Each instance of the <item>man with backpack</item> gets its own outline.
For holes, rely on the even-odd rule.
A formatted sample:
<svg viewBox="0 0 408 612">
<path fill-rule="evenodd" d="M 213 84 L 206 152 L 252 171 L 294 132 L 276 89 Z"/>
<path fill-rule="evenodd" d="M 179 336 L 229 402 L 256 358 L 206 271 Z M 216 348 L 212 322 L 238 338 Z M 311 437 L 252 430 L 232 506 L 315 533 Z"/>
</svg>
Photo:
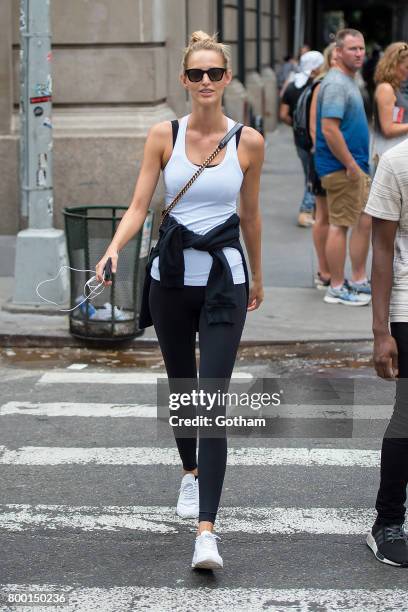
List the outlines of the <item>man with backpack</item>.
<svg viewBox="0 0 408 612">
<path fill-rule="evenodd" d="M 302 55 L 300 59 L 299 70 L 296 74 L 293 81 L 287 87 L 282 98 L 280 112 L 280 118 L 288 125 L 294 127 L 295 111 L 297 116 L 302 115 L 302 111 L 296 112 L 298 102 L 304 91 L 309 89 L 322 66 L 324 61 L 323 55 L 317 51 L 308 51 Z M 310 160 L 310 149 L 308 152 L 303 146 L 303 141 L 299 135 L 298 130 L 294 131 L 296 150 L 301 161 L 305 177 L 305 190 L 298 217 L 298 224 L 302 227 L 307 227 L 313 224 L 313 214 L 315 202 L 314 196 L 308 186 L 308 180 Z M 299 121 L 296 124 L 298 127 Z"/>
</svg>

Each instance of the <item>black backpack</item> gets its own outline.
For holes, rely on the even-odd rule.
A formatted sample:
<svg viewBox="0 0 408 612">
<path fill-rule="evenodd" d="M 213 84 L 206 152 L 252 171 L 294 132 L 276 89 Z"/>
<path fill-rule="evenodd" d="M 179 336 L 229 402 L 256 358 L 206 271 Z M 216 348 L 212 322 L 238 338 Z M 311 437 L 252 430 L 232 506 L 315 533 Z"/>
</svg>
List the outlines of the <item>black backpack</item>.
<svg viewBox="0 0 408 612">
<path fill-rule="evenodd" d="M 310 106 L 311 108 L 312 95 L 315 88 L 321 82 L 319 81 L 307 86 L 299 97 L 293 115 L 293 129 L 296 146 L 306 151 L 310 152 L 313 147 L 313 142 L 310 136 L 309 128 Z"/>
</svg>

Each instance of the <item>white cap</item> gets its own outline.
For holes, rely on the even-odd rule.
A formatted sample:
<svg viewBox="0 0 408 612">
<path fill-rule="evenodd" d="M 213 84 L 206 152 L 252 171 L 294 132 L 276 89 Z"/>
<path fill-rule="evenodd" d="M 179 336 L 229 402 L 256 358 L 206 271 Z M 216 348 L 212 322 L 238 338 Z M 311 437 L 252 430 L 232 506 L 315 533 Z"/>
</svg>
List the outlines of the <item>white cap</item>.
<svg viewBox="0 0 408 612">
<path fill-rule="evenodd" d="M 295 87 L 299 89 L 305 85 L 313 71 L 319 68 L 323 65 L 324 61 L 323 54 L 318 51 L 309 51 L 301 56 L 299 64 L 299 72 L 295 74 L 294 83 Z"/>
</svg>

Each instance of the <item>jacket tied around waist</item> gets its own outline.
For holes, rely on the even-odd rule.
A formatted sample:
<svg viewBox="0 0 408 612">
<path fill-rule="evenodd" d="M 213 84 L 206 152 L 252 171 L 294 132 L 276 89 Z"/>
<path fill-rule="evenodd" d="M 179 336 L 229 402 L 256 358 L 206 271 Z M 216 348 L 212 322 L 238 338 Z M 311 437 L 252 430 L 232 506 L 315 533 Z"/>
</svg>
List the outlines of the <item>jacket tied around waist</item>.
<svg viewBox="0 0 408 612">
<path fill-rule="evenodd" d="M 231 269 L 222 249 L 226 247 L 234 247 L 241 253 L 245 277 L 245 284 L 247 292 L 247 301 L 249 301 L 249 283 L 248 270 L 242 247 L 239 238 L 240 217 L 234 212 L 225 222 L 217 226 L 203 235 L 195 233 L 177 221 L 172 215 L 167 215 L 159 230 L 159 239 L 156 245 L 151 249 L 146 267 L 139 323 L 141 329 L 153 325 L 149 305 L 149 293 L 151 281 L 151 270 L 153 259 L 159 255 L 160 286 L 171 288 L 184 288 L 184 260 L 183 249 L 190 248 L 206 251 L 210 254 L 213 260 L 205 290 L 205 308 L 208 324 L 233 323 L 230 310 L 236 307 L 234 284 Z"/>
</svg>

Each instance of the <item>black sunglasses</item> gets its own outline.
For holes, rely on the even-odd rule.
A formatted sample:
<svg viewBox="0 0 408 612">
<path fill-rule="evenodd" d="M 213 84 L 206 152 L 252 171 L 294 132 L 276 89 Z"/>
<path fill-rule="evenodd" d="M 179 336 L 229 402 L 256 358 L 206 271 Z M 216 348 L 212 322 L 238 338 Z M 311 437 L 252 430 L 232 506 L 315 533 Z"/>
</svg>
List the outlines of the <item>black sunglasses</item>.
<svg viewBox="0 0 408 612">
<path fill-rule="evenodd" d="M 203 78 L 204 74 L 208 74 L 209 79 L 212 81 L 220 81 L 223 77 L 227 69 L 218 67 L 214 67 L 207 70 L 197 69 L 191 68 L 193 69 L 186 69 L 185 73 L 191 82 L 200 82 Z"/>
</svg>

